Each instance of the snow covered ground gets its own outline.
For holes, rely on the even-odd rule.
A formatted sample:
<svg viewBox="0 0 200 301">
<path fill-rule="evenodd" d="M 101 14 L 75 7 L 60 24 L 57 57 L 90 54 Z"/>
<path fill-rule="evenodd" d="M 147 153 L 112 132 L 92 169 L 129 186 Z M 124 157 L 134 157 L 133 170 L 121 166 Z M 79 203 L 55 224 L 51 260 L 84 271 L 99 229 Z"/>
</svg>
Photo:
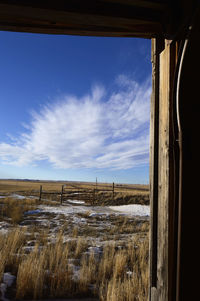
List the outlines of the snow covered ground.
<svg viewBox="0 0 200 301">
<path fill-rule="evenodd" d="M 150 206 L 145 205 L 131 204 L 129 205 L 113 206 L 109 206 L 110 209 L 116 211 L 126 214 L 134 216 L 149 216 L 150 214 Z"/>
<path fill-rule="evenodd" d="M 69 205 L 53 206 L 46 206 L 40 205 L 39 207 L 43 213 L 44 212 L 45 212 L 57 214 L 62 214 L 66 216 L 79 213 L 88 213 L 89 216 L 103 215 L 107 215 L 115 213 L 108 207 L 92 206 L 86 206 L 82 205 L 78 206 L 73 206 L 73 204 L 67 204 Z"/>
<path fill-rule="evenodd" d="M 65 205 L 61 206 L 46 206 L 40 205 L 38 209 L 44 212 L 67 215 L 90 211 L 90 216 L 98 216 L 102 214 L 105 215 L 114 214 L 112 213 L 119 214 L 135 216 L 150 216 L 150 206 L 144 205 L 133 204 L 116 206 L 106 206 L 102 207 L 98 206 L 87 206 L 84 201 L 76 200 L 71 200 L 69 199 Z M 10 197 L 21 200 L 27 198 L 27 196 L 25 196 L 17 194 L 11 194 Z M 32 196 L 28 196 L 28 198 L 35 198 Z M 0 198 L 4 198 L 6 196 L 0 196 Z M 31 214 L 32 213 L 30 211 L 29 214 Z M 38 212 L 34 212 L 32 214 L 33 214 Z"/>
<path fill-rule="evenodd" d="M 45 206 L 41 205 L 40 207 L 43 212 L 46 212 L 58 214 L 63 214 L 67 216 L 72 214 L 89 212 L 89 216 L 91 217 L 103 215 L 107 215 L 107 216 L 111 214 L 120 215 L 120 214 L 134 216 L 149 216 L 150 214 L 150 206 L 144 205 L 130 204 L 132 205 L 111 206 L 107 207 L 107 206 L 103 207 L 97 206 L 83 206 L 80 202 L 80 206 L 66 205 L 57 207 L 51 206 Z M 78 201 L 74 201 L 75 204 L 79 204 Z"/>
<path fill-rule="evenodd" d="M 84 201 L 76 200 L 72 200 L 68 199 L 67 202 L 73 204 L 85 204 L 85 202 Z"/>
</svg>

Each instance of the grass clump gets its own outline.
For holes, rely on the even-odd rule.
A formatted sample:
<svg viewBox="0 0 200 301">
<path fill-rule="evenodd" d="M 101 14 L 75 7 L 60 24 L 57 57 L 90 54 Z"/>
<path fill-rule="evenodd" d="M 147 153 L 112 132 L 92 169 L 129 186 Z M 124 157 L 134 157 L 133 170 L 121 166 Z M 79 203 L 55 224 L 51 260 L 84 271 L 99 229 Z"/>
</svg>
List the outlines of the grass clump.
<svg viewBox="0 0 200 301">
<path fill-rule="evenodd" d="M 36 204 L 37 206 L 38 202 L 36 199 L 28 199 L 18 200 L 11 198 L 7 197 L 9 198 L 1 199 L 0 204 L 0 215 L 2 220 L 6 219 L 4 218 L 9 218 L 12 222 L 14 224 L 18 224 L 23 220 L 24 212 L 36 209 Z"/>
<path fill-rule="evenodd" d="M 0 281 L 2 280 L 3 274 L 6 270 L 10 270 L 9 271 L 14 273 L 17 271 L 20 260 L 20 256 L 19 255 L 23 256 L 22 246 L 23 248 L 26 238 L 26 228 L 15 228 L 15 229 L 6 235 L 0 234 Z"/>
</svg>

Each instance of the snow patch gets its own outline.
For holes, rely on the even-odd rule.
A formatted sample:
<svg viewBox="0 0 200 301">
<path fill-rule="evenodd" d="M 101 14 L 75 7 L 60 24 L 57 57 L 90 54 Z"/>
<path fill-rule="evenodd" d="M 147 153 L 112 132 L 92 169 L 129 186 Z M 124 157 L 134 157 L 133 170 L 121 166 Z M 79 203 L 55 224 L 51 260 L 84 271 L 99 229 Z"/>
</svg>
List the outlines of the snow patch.
<svg viewBox="0 0 200 301">
<path fill-rule="evenodd" d="M 9 301 L 5 296 L 6 292 L 8 287 L 11 287 L 16 278 L 15 276 L 10 273 L 4 273 L 3 278 L 3 283 L 0 284 L 1 300 L 4 301 Z"/>
<path fill-rule="evenodd" d="M 42 211 L 39 209 L 35 209 L 37 210 L 32 210 L 24 212 L 25 215 L 29 215 L 41 213 Z"/>
<path fill-rule="evenodd" d="M 124 213 L 128 215 L 139 216 L 149 216 L 150 214 L 150 206 L 146 205 L 130 204 L 132 205 L 127 205 L 113 206 L 109 206 L 110 209 L 116 211 Z"/>
<path fill-rule="evenodd" d="M 19 199 L 25 199 L 26 197 L 22 195 L 17 194 L 13 194 L 9 196 L 12 198 Z"/>
<path fill-rule="evenodd" d="M 46 206 L 41 206 L 43 212 L 47 212 L 57 214 L 62 214 L 67 216 L 73 214 L 82 212 L 86 212 L 87 210 L 87 209 L 80 206 L 75 207 L 71 206 L 62 206 L 58 207 L 50 206 L 52 207 Z"/>
<path fill-rule="evenodd" d="M 73 200 L 69 199 L 69 200 L 66 201 L 73 204 L 85 204 L 85 201 Z"/>
<path fill-rule="evenodd" d="M 105 215 L 105 216 L 109 215 L 104 212 L 93 212 L 89 214 L 89 217 L 95 217 Z"/>
<path fill-rule="evenodd" d="M 7 286 L 8 287 L 12 286 L 12 285 L 16 278 L 15 276 L 8 272 L 6 273 L 4 273 L 3 278 L 3 284 L 4 282 Z"/>
</svg>

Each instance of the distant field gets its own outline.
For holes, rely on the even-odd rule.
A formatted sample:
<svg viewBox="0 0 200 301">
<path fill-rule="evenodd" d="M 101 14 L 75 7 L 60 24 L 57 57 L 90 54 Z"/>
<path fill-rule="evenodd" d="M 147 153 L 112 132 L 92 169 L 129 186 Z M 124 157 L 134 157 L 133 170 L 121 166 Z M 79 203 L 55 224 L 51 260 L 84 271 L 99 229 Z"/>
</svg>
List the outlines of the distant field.
<svg viewBox="0 0 200 301">
<path fill-rule="evenodd" d="M 61 181 L 63 182 L 51 181 L 37 181 L 5 180 L 0 180 L 0 191 L 5 193 L 6 192 L 28 191 L 33 190 L 39 190 L 41 184 L 43 186 L 44 190 L 49 191 L 55 192 L 59 190 L 60 192 L 62 185 L 66 185 L 67 188 L 73 189 L 78 187 L 92 189 L 96 187 L 96 183 L 94 182 L 67 182 Z M 148 194 L 149 190 L 149 185 L 135 184 L 121 184 L 115 183 L 115 187 L 116 191 L 130 193 L 130 194 L 137 193 Z M 97 189 L 102 189 L 111 188 L 112 184 L 113 183 L 97 183 Z"/>
<path fill-rule="evenodd" d="M 53 199 L 59 201 L 61 193 L 63 186 L 63 195 L 62 200 L 66 201 L 69 199 L 76 199 L 84 201 L 88 204 L 103 206 L 106 205 L 115 205 L 134 204 L 149 205 L 149 185 L 131 184 L 125 184 L 113 183 L 107 183 L 85 182 L 78 182 L 36 181 L 7 180 L 0 180 L 0 194 L 4 195 L 8 195 L 11 193 L 19 193 L 26 196 L 31 195 L 39 198 L 40 192 L 40 188 L 42 185 L 42 198 L 50 200 Z"/>
<path fill-rule="evenodd" d="M 6 193 L 7 192 L 13 192 L 26 191 L 37 190 L 39 191 L 41 185 L 43 186 L 45 190 L 50 191 L 55 191 L 59 190 L 60 191 L 63 184 L 64 183 L 58 182 L 52 182 L 34 181 L 29 181 L 11 180 L 0 180 L 0 192 Z"/>
</svg>

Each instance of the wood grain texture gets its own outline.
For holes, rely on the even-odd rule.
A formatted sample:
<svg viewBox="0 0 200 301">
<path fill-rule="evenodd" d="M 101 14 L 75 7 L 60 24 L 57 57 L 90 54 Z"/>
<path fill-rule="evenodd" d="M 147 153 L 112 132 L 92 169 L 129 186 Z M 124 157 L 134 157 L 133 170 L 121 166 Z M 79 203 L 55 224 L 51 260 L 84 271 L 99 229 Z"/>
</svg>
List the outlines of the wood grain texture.
<svg viewBox="0 0 200 301">
<path fill-rule="evenodd" d="M 159 105 L 159 56 L 157 50 L 158 44 L 156 39 L 153 39 L 152 42 L 151 56 L 152 66 L 152 84 L 151 105 L 150 128 L 150 171 L 149 175 L 150 181 L 150 275 L 149 273 L 150 278 L 149 282 L 150 288 L 149 293 L 150 298 L 151 300 L 152 290 L 156 291 L 157 281 L 157 224 L 158 214 L 157 210 L 158 202 L 158 142 L 159 144 L 158 137 L 158 127 Z"/>
<path fill-rule="evenodd" d="M 149 38 L 162 32 L 164 27 L 162 23 L 167 19 L 166 15 L 168 12 L 166 1 L 149 1 L 141 0 L 125 1 L 121 0 L 115 1 L 108 0 L 90 1 L 85 1 L 73 0 L 63 1 L 59 0 L 55 1 L 17 1 L 0 1 L 0 29 L 3 30 L 29 32 L 41 33 L 62 34 L 87 35 L 106 36 L 142 37 Z"/>
</svg>

